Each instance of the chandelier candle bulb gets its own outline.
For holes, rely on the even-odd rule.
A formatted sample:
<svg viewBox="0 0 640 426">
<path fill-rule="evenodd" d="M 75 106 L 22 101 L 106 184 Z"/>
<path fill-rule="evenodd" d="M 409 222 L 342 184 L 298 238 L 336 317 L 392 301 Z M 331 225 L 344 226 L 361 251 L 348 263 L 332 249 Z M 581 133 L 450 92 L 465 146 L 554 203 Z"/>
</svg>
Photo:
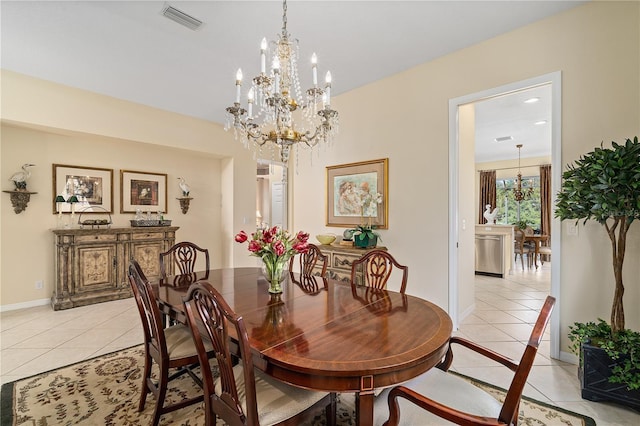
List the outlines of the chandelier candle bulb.
<svg viewBox="0 0 640 426">
<path fill-rule="evenodd" d="M 326 96 L 326 106 L 330 106 L 330 101 L 331 83 L 332 79 L 330 71 L 327 71 L 325 79 L 326 84 L 325 88 Z"/>
<path fill-rule="evenodd" d="M 280 89 L 280 77 L 279 79 L 280 71 L 280 63 L 278 59 L 276 58 L 273 63 L 274 81 L 274 90 L 277 95 Z"/>
<path fill-rule="evenodd" d="M 247 98 L 248 106 L 248 118 L 251 119 L 252 117 L 252 110 L 254 99 L 254 91 L 253 87 L 249 90 L 248 95 L 248 100 Z"/>
<path fill-rule="evenodd" d="M 240 103 L 241 90 L 242 72 L 240 68 L 239 68 L 236 74 L 236 103 Z"/>
<path fill-rule="evenodd" d="M 266 70 L 266 53 L 265 53 L 267 46 L 267 42 L 266 38 L 263 38 L 261 44 L 261 74 L 265 74 Z"/>
<path fill-rule="evenodd" d="M 317 87 L 318 82 L 317 79 L 317 57 L 315 52 L 314 52 L 311 57 L 312 67 L 313 83 L 314 87 Z"/>
</svg>

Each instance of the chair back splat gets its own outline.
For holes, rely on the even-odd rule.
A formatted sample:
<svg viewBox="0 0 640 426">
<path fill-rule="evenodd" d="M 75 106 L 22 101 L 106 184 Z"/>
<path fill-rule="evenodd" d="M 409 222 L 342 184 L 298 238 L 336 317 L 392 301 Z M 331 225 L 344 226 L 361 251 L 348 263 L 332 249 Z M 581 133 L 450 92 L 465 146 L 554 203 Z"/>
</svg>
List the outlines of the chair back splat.
<svg viewBox="0 0 640 426">
<path fill-rule="evenodd" d="M 400 264 L 396 260 L 389 252 L 382 250 L 372 250 L 359 259 L 352 262 L 351 277 L 351 284 L 355 283 L 357 268 L 362 268 L 364 279 L 364 285 L 380 289 L 385 289 L 388 281 L 392 274 L 394 267 L 402 271 L 402 280 L 400 286 L 400 293 L 404 294 L 406 289 L 408 274 L 408 267 Z"/>
<path fill-rule="evenodd" d="M 321 266 L 320 277 L 325 277 L 327 266 L 327 256 L 323 254 L 319 247 L 317 245 L 309 243 L 307 253 L 302 253 L 291 258 L 289 262 L 289 270 L 292 275 L 296 259 L 299 267 L 300 275 L 307 276 L 313 275 L 317 264 Z"/>
<path fill-rule="evenodd" d="M 168 275 L 172 275 L 171 270 L 171 265 L 175 266 L 176 271 L 172 274 L 184 276 L 194 275 L 196 267 L 198 263 L 199 256 L 204 256 L 204 262 L 206 275 L 199 279 L 207 279 L 210 266 L 210 258 L 208 249 L 204 249 L 193 243 L 184 241 L 177 243 L 171 247 L 168 251 L 159 254 L 160 272 L 161 280 L 165 281 Z"/>
</svg>

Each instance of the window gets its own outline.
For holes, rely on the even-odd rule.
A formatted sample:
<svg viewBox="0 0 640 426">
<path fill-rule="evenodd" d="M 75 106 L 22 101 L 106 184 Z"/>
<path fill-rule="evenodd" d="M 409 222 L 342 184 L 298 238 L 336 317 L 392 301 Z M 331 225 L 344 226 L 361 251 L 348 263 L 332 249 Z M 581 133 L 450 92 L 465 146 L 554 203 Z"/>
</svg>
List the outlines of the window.
<svg viewBox="0 0 640 426">
<path fill-rule="evenodd" d="M 501 224 L 515 224 L 518 220 L 518 208 L 520 220 L 526 220 L 527 224 L 535 230 L 539 230 L 541 225 L 540 179 L 538 175 L 523 177 L 523 191 L 533 186 L 533 191 L 530 196 L 518 203 L 515 199 L 513 190 L 516 185 L 516 177 L 501 179 L 496 179 L 496 201 L 501 213 L 496 223 Z"/>
</svg>

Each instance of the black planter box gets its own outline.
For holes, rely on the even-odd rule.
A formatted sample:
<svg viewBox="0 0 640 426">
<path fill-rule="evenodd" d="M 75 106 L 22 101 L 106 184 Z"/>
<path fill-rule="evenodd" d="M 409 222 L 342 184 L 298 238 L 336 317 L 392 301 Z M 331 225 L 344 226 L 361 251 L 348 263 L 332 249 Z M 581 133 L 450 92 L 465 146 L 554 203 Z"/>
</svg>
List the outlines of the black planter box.
<svg viewBox="0 0 640 426">
<path fill-rule="evenodd" d="M 606 353 L 603 349 L 584 343 L 581 346 L 581 356 L 582 362 L 579 368 L 579 377 L 581 382 L 582 398 L 592 401 L 611 401 L 634 409 L 640 411 L 640 390 L 628 390 L 626 385 L 617 383 L 610 383 L 608 379 L 611 374 L 611 370 L 617 364 Z"/>
</svg>

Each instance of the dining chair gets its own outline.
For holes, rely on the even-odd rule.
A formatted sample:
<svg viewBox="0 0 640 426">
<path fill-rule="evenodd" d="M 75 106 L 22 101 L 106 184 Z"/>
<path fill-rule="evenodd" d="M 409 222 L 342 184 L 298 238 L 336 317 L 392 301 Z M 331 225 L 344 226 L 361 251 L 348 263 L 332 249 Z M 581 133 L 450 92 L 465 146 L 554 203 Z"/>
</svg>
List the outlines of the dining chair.
<svg viewBox="0 0 640 426">
<path fill-rule="evenodd" d="M 542 265 L 544 264 L 545 260 L 546 259 L 550 257 L 552 253 L 551 247 L 549 246 L 541 245 L 539 248 L 539 259 Z"/>
<path fill-rule="evenodd" d="M 243 318 L 235 313 L 217 290 L 204 280 L 191 285 L 184 299 L 185 309 L 193 340 L 198 350 L 199 360 L 203 376 L 205 419 L 206 426 L 215 425 L 218 417 L 230 425 L 296 425 L 313 416 L 317 410 L 324 408 L 328 424 L 335 425 L 336 399 L 334 393 L 313 391 L 295 387 L 274 379 L 254 368 L 249 339 Z M 205 344 L 208 340 L 213 346 L 220 375 L 214 379 L 209 362 L 209 358 L 205 355 Z M 234 337 L 236 353 L 232 353 L 230 336 Z"/>
<path fill-rule="evenodd" d="M 289 264 L 290 275 L 293 277 L 293 269 L 297 259 L 300 275 L 314 275 L 314 270 L 318 264 L 321 268 L 320 277 L 325 277 L 327 266 L 327 261 L 328 257 L 324 255 L 317 245 L 309 243 L 308 246 L 308 250 L 304 253 L 291 257 Z"/>
<path fill-rule="evenodd" d="M 186 399 L 171 405 L 164 405 L 168 385 L 170 381 L 187 373 L 201 387 L 203 382 L 191 369 L 199 364 L 196 348 L 193 342 L 190 329 L 181 323 L 164 329 L 158 304 L 153 294 L 152 289 L 140 266 L 136 260 L 131 260 L 128 273 L 130 283 L 142 322 L 144 335 L 145 360 L 138 411 L 143 411 L 148 393 L 152 393 L 156 400 L 156 404 L 152 421 L 152 425 L 157 425 L 162 415 L 185 407 L 203 401 L 203 394 Z M 158 368 L 157 381 L 152 378 L 152 367 L 155 360 Z M 173 374 L 169 375 L 171 369 L 177 369 Z M 211 354 L 211 345 L 206 350 Z"/>
<path fill-rule="evenodd" d="M 445 357 L 439 365 L 414 379 L 401 385 L 385 390 L 376 398 L 374 412 L 377 419 L 388 419 L 382 426 L 429 424 L 442 424 L 446 420 L 452 423 L 470 425 L 517 425 L 520 399 L 545 329 L 549 321 L 555 301 L 554 297 L 548 296 L 543 305 L 519 363 L 509 358 L 460 337 L 452 337 Z M 457 375 L 447 372 L 453 361 L 452 344 L 459 344 L 505 366 L 515 373 L 502 403 L 483 390 Z"/>
<path fill-rule="evenodd" d="M 207 280 L 210 267 L 210 258 L 208 249 L 204 249 L 191 242 L 184 241 L 175 244 L 165 252 L 159 253 L 160 274 L 161 282 L 165 281 L 169 273 L 171 264 L 175 265 L 177 269 L 173 275 L 182 277 L 180 281 L 173 284 L 190 284 L 188 277 L 195 276 L 196 267 L 199 266 L 198 259 L 199 255 L 204 256 L 205 275 L 198 278 Z"/>
<path fill-rule="evenodd" d="M 394 267 L 402 271 L 402 278 L 400 288 L 400 293 L 405 293 L 408 276 L 408 267 L 400 264 L 396 260 L 390 253 L 384 250 L 371 250 L 360 258 L 352 262 L 351 275 L 351 283 L 356 283 L 356 274 L 359 268 L 361 268 L 364 276 L 364 286 L 374 287 L 378 289 L 385 289 L 388 281 L 392 274 Z"/>
<path fill-rule="evenodd" d="M 524 271 L 524 255 L 528 256 L 527 257 L 527 264 L 530 268 L 532 264 L 532 257 L 535 249 L 529 245 L 525 244 L 525 234 L 523 230 L 517 227 L 514 227 L 514 260 L 517 264 L 518 254 L 520 257 L 522 268 Z"/>
</svg>

